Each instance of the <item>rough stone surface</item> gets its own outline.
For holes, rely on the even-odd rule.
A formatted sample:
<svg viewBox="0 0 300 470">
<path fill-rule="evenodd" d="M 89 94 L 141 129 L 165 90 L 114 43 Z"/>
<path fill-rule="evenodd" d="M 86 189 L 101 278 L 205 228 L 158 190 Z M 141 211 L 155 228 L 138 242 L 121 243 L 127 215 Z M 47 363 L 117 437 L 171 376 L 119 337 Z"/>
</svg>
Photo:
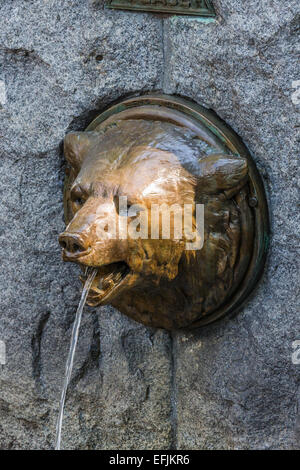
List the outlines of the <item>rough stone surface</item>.
<svg viewBox="0 0 300 470">
<path fill-rule="evenodd" d="M 126 318 L 110 307 L 95 310 L 87 309 L 83 319 L 73 378 L 67 402 L 62 445 L 67 449 L 280 449 L 299 449 L 300 431 L 299 365 L 292 363 L 292 342 L 300 339 L 297 299 L 298 288 L 297 241 L 299 218 L 297 211 L 297 159 L 296 138 L 300 106 L 292 102 L 293 82 L 300 79 L 296 58 L 298 1 L 263 0 L 216 0 L 217 19 L 211 21 L 179 17 L 166 18 L 145 14 L 104 10 L 102 2 L 95 0 L 22 0 L 0 1 L 0 147 L 1 169 L 0 255 L 1 259 L 0 338 L 7 346 L 7 364 L 0 366 L 0 449 L 50 449 L 53 445 L 58 403 L 73 318 L 80 295 L 76 267 L 61 263 L 57 236 L 64 227 L 62 206 L 63 162 L 61 143 L 66 131 L 84 128 L 99 111 L 114 101 L 130 94 L 156 90 L 186 96 L 212 109 L 240 135 L 252 153 L 264 177 L 270 205 L 272 221 L 271 250 L 265 275 L 255 294 L 238 317 L 219 323 L 193 334 L 173 334 L 147 329 Z"/>
</svg>

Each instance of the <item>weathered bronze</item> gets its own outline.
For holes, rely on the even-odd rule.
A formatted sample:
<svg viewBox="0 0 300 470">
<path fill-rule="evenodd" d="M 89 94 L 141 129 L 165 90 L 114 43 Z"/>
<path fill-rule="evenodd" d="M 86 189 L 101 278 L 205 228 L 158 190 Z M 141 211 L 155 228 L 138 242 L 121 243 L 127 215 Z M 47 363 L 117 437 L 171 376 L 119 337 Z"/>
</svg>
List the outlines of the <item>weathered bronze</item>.
<svg viewBox="0 0 300 470">
<path fill-rule="evenodd" d="M 239 310 L 257 282 L 262 272 L 268 244 L 268 215 L 264 189 L 253 160 L 239 138 L 211 112 L 202 107 L 179 98 L 161 95 L 150 95 L 128 99 L 110 108 L 95 119 L 84 132 L 74 132 L 66 136 L 64 144 L 65 157 L 70 165 L 66 181 L 64 199 L 67 228 L 60 236 L 64 260 L 79 263 L 82 267 L 91 266 L 98 267 L 98 273 L 88 297 L 88 304 L 92 306 L 111 304 L 130 317 L 146 325 L 171 329 L 201 326 Z M 187 237 L 161 239 L 162 219 L 151 220 L 152 204 L 185 205 L 204 204 L 204 238 L 202 249 L 186 250 Z M 118 224 L 117 236 L 112 236 L 109 227 L 123 222 L 119 199 L 126 198 L 129 207 L 135 204 L 147 214 L 147 234 L 138 238 L 129 235 L 125 238 Z M 150 237 L 154 228 L 159 238 Z M 135 221 L 138 214 L 131 214 L 130 221 Z"/>
<path fill-rule="evenodd" d="M 146 11 L 156 13 L 167 13 L 175 15 L 189 15 L 209 17 L 215 17 L 215 12 L 211 0 L 107 0 L 107 6 L 108 8 L 138 11 Z"/>
</svg>

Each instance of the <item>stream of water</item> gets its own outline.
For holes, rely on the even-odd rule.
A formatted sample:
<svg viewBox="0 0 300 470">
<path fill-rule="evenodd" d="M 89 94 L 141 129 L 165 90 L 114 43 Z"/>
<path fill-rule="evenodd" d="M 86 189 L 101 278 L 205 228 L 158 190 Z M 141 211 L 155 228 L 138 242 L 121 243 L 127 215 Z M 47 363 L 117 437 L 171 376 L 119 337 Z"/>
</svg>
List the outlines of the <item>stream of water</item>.
<svg viewBox="0 0 300 470">
<path fill-rule="evenodd" d="M 61 437 L 63 417 L 66 395 L 72 372 L 73 365 L 75 352 L 77 344 L 83 309 L 87 298 L 88 293 L 97 272 L 97 269 L 93 268 L 88 268 L 87 275 L 87 279 L 84 286 L 79 304 L 77 309 L 72 331 L 70 347 L 66 364 L 65 374 L 61 396 L 59 409 L 59 413 L 57 421 L 56 429 L 55 450 L 60 450 L 61 444 Z"/>
</svg>

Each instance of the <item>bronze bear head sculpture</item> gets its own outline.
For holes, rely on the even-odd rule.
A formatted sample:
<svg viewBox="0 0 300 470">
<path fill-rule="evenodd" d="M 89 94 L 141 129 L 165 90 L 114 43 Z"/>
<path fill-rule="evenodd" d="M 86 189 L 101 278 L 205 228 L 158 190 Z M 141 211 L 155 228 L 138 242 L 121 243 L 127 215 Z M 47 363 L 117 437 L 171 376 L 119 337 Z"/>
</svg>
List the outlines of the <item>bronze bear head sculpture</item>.
<svg viewBox="0 0 300 470">
<path fill-rule="evenodd" d="M 59 238 L 64 260 L 99 268 L 86 302 L 91 306 L 110 304 L 128 316 L 146 325 L 170 329 L 198 326 L 207 323 L 235 308 L 237 301 L 230 303 L 247 276 L 252 260 L 257 236 L 255 223 L 253 190 L 249 158 L 235 152 L 213 135 L 209 129 L 196 128 L 191 119 L 188 124 L 184 121 L 181 110 L 168 109 L 165 117 L 163 110 L 138 100 L 136 106 L 118 112 L 114 111 L 109 117 L 93 124 L 91 131 L 69 133 L 64 140 L 64 153 L 70 168 L 65 190 L 65 212 L 68 225 Z M 165 213 L 169 229 L 165 236 L 163 226 Z M 175 234 L 177 221 L 180 228 L 180 234 Z M 191 226 L 186 230 L 187 225 L 188 213 Z"/>
</svg>

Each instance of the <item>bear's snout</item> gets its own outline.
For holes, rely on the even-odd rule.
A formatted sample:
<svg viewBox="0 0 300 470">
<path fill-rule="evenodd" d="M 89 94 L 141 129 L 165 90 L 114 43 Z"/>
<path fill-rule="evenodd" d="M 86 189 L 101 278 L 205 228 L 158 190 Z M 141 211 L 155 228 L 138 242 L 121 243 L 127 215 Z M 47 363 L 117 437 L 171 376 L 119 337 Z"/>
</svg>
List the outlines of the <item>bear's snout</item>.
<svg viewBox="0 0 300 470">
<path fill-rule="evenodd" d="M 87 239 L 81 234 L 77 233 L 71 233 L 66 231 L 59 235 L 59 243 L 63 250 L 63 258 L 66 260 L 73 261 L 73 260 L 87 255 L 91 248 L 89 243 Z"/>
</svg>

